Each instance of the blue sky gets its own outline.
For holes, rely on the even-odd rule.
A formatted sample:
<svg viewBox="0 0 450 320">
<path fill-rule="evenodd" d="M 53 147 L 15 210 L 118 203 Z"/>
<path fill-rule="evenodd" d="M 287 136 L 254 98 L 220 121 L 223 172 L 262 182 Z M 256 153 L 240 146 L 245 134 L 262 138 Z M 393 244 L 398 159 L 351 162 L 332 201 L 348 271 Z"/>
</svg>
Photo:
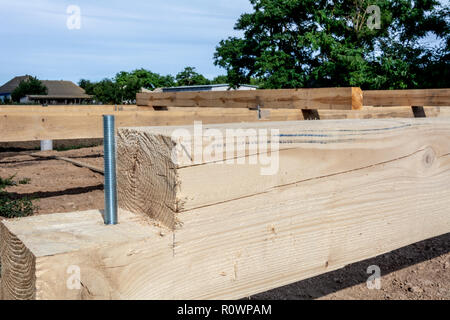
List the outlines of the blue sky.
<svg viewBox="0 0 450 320">
<path fill-rule="evenodd" d="M 216 47 L 220 40 L 239 34 L 232 29 L 241 13 L 251 11 L 249 0 L 149 0 L 145 1 L 141 0 L 116 1 L 112 0 L 28 0 L 0 0 L 0 62 L 0 85 L 17 75 L 31 74 L 43 80 L 71 80 L 76 82 L 83 77 L 94 81 L 113 76 L 120 71 L 130 71 L 137 68 L 145 68 L 158 73 L 175 75 L 187 65 L 196 67 L 197 71 L 210 78 L 226 72 L 213 65 L 213 55 Z M 69 30 L 66 25 L 69 15 L 66 11 L 69 5 L 77 5 L 81 10 L 81 30 Z"/>
<path fill-rule="evenodd" d="M 71 80 L 75 82 L 82 78 L 98 81 L 106 77 L 113 77 L 118 71 L 130 71 L 137 68 L 145 68 L 158 73 L 175 75 L 186 66 L 194 66 L 201 73 L 210 78 L 226 72 L 213 65 L 213 54 L 219 41 L 230 36 L 240 35 L 233 27 L 239 16 L 245 12 L 252 12 L 249 0 L 120 0 L 0 0 L 0 62 L 0 85 L 17 75 L 31 74 L 43 80 Z M 67 8 L 71 5 L 77 5 L 81 10 L 81 30 L 69 30 L 66 25 L 68 17 Z M 449 0 L 442 0 L 441 3 L 448 7 Z"/>
</svg>

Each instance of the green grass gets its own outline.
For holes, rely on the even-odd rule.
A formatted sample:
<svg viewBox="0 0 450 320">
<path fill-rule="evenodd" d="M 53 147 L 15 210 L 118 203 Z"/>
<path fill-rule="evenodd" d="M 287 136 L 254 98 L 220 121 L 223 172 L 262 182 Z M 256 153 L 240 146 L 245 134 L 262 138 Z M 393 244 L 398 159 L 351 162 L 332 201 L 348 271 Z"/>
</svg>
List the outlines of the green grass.
<svg viewBox="0 0 450 320">
<path fill-rule="evenodd" d="M 17 185 L 17 183 L 14 179 L 16 175 L 5 178 L 0 178 L 0 217 L 11 218 L 24 217 L 32 215 L 36 207 L 33 205 L 32 200 L 26 197 L 20 198 L 16 198 L 11 196 L 8 192 L 4 191 L 5 188 L 9 186 L 13 186 Z M 23 178 L 18 183 L 21 184 L 28 184 L 31 180 L 28 178 Z"/>
<path fill-rule="evenodd" d="M 5 178 L 0 177 L 0 191 L 2 191 L 5 187 L 12 186 L 16 185 L 15 180 L 14 182 L 15 175 L 9 177 L 4 179 Z"/>
<path fill-rule="evenodd" d="M 26 185 L 30 183 L 31 181 L 31 179 L 29 178 L 24 178 L 18 181 L 18 183 L 22 185 Z"/>
</svg>

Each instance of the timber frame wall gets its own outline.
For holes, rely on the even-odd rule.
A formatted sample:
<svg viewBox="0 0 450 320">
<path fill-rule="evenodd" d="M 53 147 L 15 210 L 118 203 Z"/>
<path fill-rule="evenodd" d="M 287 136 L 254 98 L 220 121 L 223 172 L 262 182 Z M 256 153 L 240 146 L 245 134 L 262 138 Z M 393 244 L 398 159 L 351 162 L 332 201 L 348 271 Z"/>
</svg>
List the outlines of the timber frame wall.
<svg viewBox="0 0 450 320">
<path fill-rule="evenodd" d="M 372 92 L 363 93 L 357 88 L 328 88 L 269 92 L 227 93 L 204 95 L 199 93 L 159 95 L 155 93 L 138 95 L 138 106 L 126 106 L 121 112 L 110 106 L 86 107 L 0 107 L 0 142 L 51 139 L 100 138 L 102 133 L 101 120 L 104 113 L 117 115 L 119 226 L 104 226 L 101 212 L 97 210 L 48 215 L 0 221 L 1 299 L 237 299 L 337 269 L 349 264 L 382 254 L 413 243 L 450 232 L 450 108 L 449 89 L 436 90 Z M 282 138 L 278 173 L 272 176 L 260 176 L 261 166 L 216 164 L 205 162 L 195 165 L 171 163 L 171 155 L 177 141 L 172 140 L 170 125 L 191 125 L 194 120 L 201 120 L 211 128 L 223 131 L 229 128 L 277 128 Z M 67 287 L 69 272 L 74 265 L 80 268 L 82 285 L 78 291 Z M 330 121 L 290 121 L 305 119 L 347 119 Z"/>
<path fill-rule="evenodd" d="M 118 132 L 118 161 L 119 225 L 106 227 L 98 210 L 37 216 L 13 220 L 5 220 L 0 223 L 1 299 L 238 299 L 340 268 L 348 264 L 370 258 L 416 242 L 450 232 L 450 119 L 403 119 L 308 121 L 208 125 L 223 132 L 228 128 L 276 128 L 280 130 L 279 172 L 272 176 L 260 176 L 260 165 L 230 165 L 205 162 L 194 165 L 171 162 L 172 150 L 177 142 L 171 138 L 172 127 L 121 128 Z M 74 290 L 67 285 L 75 266 L 80 272 L 82 286 Z M 205 135 L 204 142 L 211 138 Z"/>
<path fill-rule="evenodd" d="M 37 106 L 0 106 L 0 142 L 102 138 L 102 114 L 115 114 L 117 127 L 187 125 L 197 120 L 207 124 L 241 122 L 310 120 L 353 119 L 403 118 L 424 117 L 441 117 L 450 116 L 450 89 L 403 90 L 383 91 L 362 91 L 358 88 L 325 88 L 319 89 L 252 90 L 246 91 L 204 92 L 152 93 L 137 93 L 137 106 L 64 106 L 41 107 Z"/>
</svg>

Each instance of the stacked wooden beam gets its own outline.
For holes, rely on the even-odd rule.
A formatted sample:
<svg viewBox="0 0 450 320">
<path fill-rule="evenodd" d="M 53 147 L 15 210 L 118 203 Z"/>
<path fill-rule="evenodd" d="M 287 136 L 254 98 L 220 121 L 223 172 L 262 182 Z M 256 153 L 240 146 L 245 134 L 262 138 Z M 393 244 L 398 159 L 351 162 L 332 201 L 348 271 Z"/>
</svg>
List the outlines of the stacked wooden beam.
<svg viewBox="0 0 450 320">
<path fill-rule="evenodd" d="M 418 89 L 414 90 L 370 90 L 364 91 L 364 105 L 367 106 L 436 106 L 450 106 L 450 89 Z"/>
<path fill-rule="evenodd" d="M 365 91 L 363 100 L 363 92 L 358 88 L 322 88 L 312 89 L 260 90 L 215 92 L 177 92 L 173 93 L 155 92 L 137 94 L 137 106 L 51 106 L 47 107 L 31 106 L 0 106 L 0 142 L 47 140 L 102 138 L 102 114 L 115 114 L 118 126 L 142 126 L 187 125 L 196 120 L 202 121 L 206 124 L 240 122 L 345 119 L 405 118 L 418 117 L 450 117 L 450 108 L 444 108 L 450 105 L 450 89 L 404 90 L 382 91 Z M 371 106 L 387 106 L 375 108 Z"/>
<path fill-rule="evenodd" d="M 293 89 L 267 90 L 220 91 L 196 92 L 161 92 L 137 93 L 137 106 L 164 107 L 198 107 L 221 108 L 267 108 L 276 109 L 280 108 L 285 109 L 319 109 L 342 110 L 359 110 L 363 105 L 363 95 L 360 88 L 342 88 Z"/>
<path fill-rule="evenodd" d="M 118 131 L 118 182 L 120 213 L 120 225 L 104 227 L 100 211 L 39 216 L 2 222 L 0 226 L 0 255 L 2 266 L 1 296 L 5 299 L 195 299 L 240 298 L 333 270 L 422 240 L 450 232 L 450 119 L 405 119 L 401 120 L 363 120 L 262 123 L 218 125 L 179 127 L 123 128 Z M 274 133 L 269 140 L 279 139 L 279 149 L 254 149 L 251 141 L 260 130 Z M 218 137 L 227 135 L 232 129 L 242 147 L 235 152 L 225 152 L 231 141 L 221 144 Z M 269 166 L 278 160 L 277 170 L 268 175 L 261 174 Z M 78 289 L 74 277 L 73 270 L 78 270 L 81 279 Z M 212 156 L 211 151 L 229 161 L 223 162 Z M 189 144 L 189 136 L 197 137 Z"/>
<path fill-rule="evenodd" d="M 80 110 L 75 112 L 67 111 L 44 110 L 18 111 L 5 111 L 0 106 L 0 142 L 75 139 L 103 138 L 102 119 L 102 114 L 111 114 L 116 116 L 117 127 L 138 126 L 188 125 L 196 121 L 201 121 L 206 124 L 242 122 L 288 121 L 301 120 L 360 119 L 399 118 L 414 118 L 415 114 L 410 107 L 364 108 L 360 110 L 330 110 L 324 109 L 315 111 L 311 110 L 281 109 L 265 109 L 260 111 L 238 108 L 176 108 L 176 110 L 160 111 L 155 111 L 147 107 L 142 107 L 147 110 L 117 112 L 108 110 L 96 111 L 95 109 L 87 111 Z M 438 107 L 424 107 L 424 114 L 428 117 L 450 117 L 450 108 Z"/>
<path fill-rule="evenodd" d="M 359 110 L 364 106 L 381 106 L 385 107 L 402 106 L 441 106 L 446 107 L 450 106 L 450 89 L 425 89 L 403 90 L 368 90 L 363 92 L 358 88 L 320 88 L 316 89 L 295 89 L 273 90 L 230 91 L 222 92 L 153 92 L 137 94 L 137 105 L 158 108 L 182 108 L 197 107 L 244 108 L 297 109 L 309 110 L 313 109 L 334 110 Z"/>
</svg>

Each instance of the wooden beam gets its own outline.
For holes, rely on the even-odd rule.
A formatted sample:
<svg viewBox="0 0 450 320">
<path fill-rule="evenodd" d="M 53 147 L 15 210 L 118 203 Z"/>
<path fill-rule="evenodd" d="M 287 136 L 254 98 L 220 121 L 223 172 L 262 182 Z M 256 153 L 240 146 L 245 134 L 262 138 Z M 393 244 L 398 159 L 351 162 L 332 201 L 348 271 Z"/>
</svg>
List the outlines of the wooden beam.
<svg viewBox="0 0 450 320">
<path fill-rule="evenodd" d="M 362 108 L 362 91 L 358 88 L 321 88 L 317 89 L 296 89 L 262 90 L 228 91 L 188 92 L 167 92 L 137 93 L 137 105 L 141 106 L 162 107 L 202 107 L 225 108 L 254 108 L 258 107 L 275 109 L 278 108 L 311 109 L 354 110 Z"/>
<path fill-rule="evenodd" d="M 50 113 L 44 112 L 0 113 L 0 126 L 2 133 L 0 136 L 0 142 L 45 140 L 76 139 L 103 138 L 102 113 L 90 112 L 85 113 L 77 112 L 76 113 L 62 112 Z M 206 123 L 211 123 L 249 121 L 257 121 L 258 117 L 256 111 L 245 110 L 242 112 L 231 112 L 225 111 L 212 113 L 208 112 L 199 114 L 194 112 L 187 113 L 181 112 L 131 111 L 109 112 L 108 113 L 116 116 L 116 127 L 130 126 L 169 125 L 179 125 L 191 123 L 195 120 L 200 120 Z"/>
<path fill-rule="evenodd" d="M 2 280 L 0 291 L 5 299 L 237 299 L 338 269 L 348 264 L 367 259 L 450 231 L 450 119 L 407 119 L 401 120 L 315 121 L 280 124 L 268 123 L 267 128 L 279 127 L 281 133 L 293 140 L 289 148 L 280 150 L 280 171 L 271 179 L 261 180 L 250 170 L 243 173 L 239 165 L 217 166 L 214 175 L 207 176 L 211 162 L 189 167 L 179 167 L 152 151 L 156 148 L 167 155 L 172 147 L 171 139 L 164 138 L 172 128 L 122 129 L 122 133 L 136 131 L 132 136 L 144 135 L 149 141 L 140 140 L 141 147 L 133 159 L 122 155 L 127 140 L 132 146 L 134 139 L 119 141 L 118 168 L 121 212 L 118 226 L 104 226 L 100 211 L 58 214 L 3 221 L 0 230 L 0 255 L 2 263 Z M 184 200 L 196 208 L 176 210 L 155 215 L 145 201 L 173 206 L 175 198 L 160 185 L 154 183 L 158 173 L 172 184 L 175 195 L 192 195 Z M 74 284 L 70 271 L 79 270 L 82 286 L 69 288 L 66 283 Z M 184 169 L 197 171 L 200 177 L 183 173 Z M 166 222 L 171 215 L 177 222 L 173 227 Z M 139 175 L 144 175 L 150 180 L 135 179 Z M 166 147 L 161 143 L 151 144 L 160 140 L 167 141 Z M 123 197 L 126 189 L 131 199 Z M 167 198 L 160 198 L 161 192 L 166 193 Z M 137 212 L 124 211 L 124 206 Z M 225 197 L 220 194 L 227 190 Z"/>
<path fill-rule="evenodd" d="M 154 111 L 147 107 L 141 107 L 149 111 L 133 111 L 107 112 L 101 111 L 77 112 L 40 110 L 30 110 L 7 112 L 0 110 L 0 142 L 26 141 L 103 138 L 102 119 L 103 114 L 112 114 L 116 116 L 117 127 L 138 126 L 152 126 L 185 125 L 192 124 L 195 120 L 202 121 L 206 124 L 241 122 L 276 121 L 286 121 L 303 120 L 304 116 L 301 110 L 289 109 L 265 109 L 261 111 L 261 120 L 258 116 L 258 111 L 235 108 L 187 108 L 186 112 L 183 108 L 174 108 L 167 111 Z M 367 119 L 390 118 L 411 118 L 415 116 L 410 107 L 390 107 L 386 108 L 364 108 L 360 110 L 317 110 L 321 120 L 340 119 Z M 424 107 L 425 112 L 428 117 L 439 117 L 450 116 L 450 108 Z"/>
<path fill-rule="evenodd" d="M 119 106 L 111 105 L 50 105 L 46 107 L 35 105 L 0 105 L 0 113 L 11 112 L 75 112 L 107 112 L 120 111 L 141 111 L 150 110 L 147 108 L 141 108 L 135 105 L 117 105 Z"/>
<path fill-rule="evenodd" d="M 363 92 L 364 96 L 364 106 L 450 106 L 450 88 L 444 89 L 429 89 L 407 90 L 368 90 Z"/>
<path fill-rule="evenodd" d="M 154 218 L 170 228 L 175 228 L 178 221 L 178 213 L 207 206 L 264 193 L 272 189 L 325 175 L 331 175 L 355 169 L 355 162 L 361 167 L 367 167 L 416 152 L 418 147 L 426 145 L 426 141 L 408 142 L 419 127 L 409 120 L 387 121 L 369 122 L 371 134 L 363 134 L 367 128 L 364 124 L 357 121 L 344 121 L 308 123 L 283 122 L 215 125 L 210 125 L 205 128 L 181 127 L 120 128 L 118 132 L 117 147 L 119 165 L 118 180 L 119 198 L 122 208 Z M 274 130 L 279 140 L 279 152 L 273 160 L 278 168 L 272 168 L 268 163 L 252 165 L 249 156 L 263 153 L 257 144 L 258 134 L 261 129 Z M 307 144 L 329 144 L 309 154 L 305 150 Z M 180 139 L 173 133 L 182 128 L 191 139 Z M 219 132 L 220 141 L 212 140 L 207 130 Z M 192 142 L 199 129 L 203 131 L 203 136 L 197 137 L 196 144 Z M 423 130 L 431 132 L 435 129 L 427 124 Z M 231 130 L 235 130 L 230 140 L 224 140 Z M 343 161 L 348 154 L 352 154 L 352 161 Z M 228 165 L 229 158 L 234 163 L 241 161 L 240 165 Z M 211 152 L 211 146 L 220 146 Z M 330 159 L 319 163 L 318 159 Z M 389 147 L 389 156 L 384 153 Z M 346 144 L 347 139 L 351 139 L 351 143 Z M 276 174 L 272 174 L 272 169 L 276 169 Z M 377 146 L 384 151 L 379 153 Z M 264 151 L 268 146 L 262 145 Z M 175 154 L 177 162 L 173 163 Z M 375 144 L 371 139 L 376 137 Z M 273 140 L 269 133 L 269 141 Z"/>
</svg>

